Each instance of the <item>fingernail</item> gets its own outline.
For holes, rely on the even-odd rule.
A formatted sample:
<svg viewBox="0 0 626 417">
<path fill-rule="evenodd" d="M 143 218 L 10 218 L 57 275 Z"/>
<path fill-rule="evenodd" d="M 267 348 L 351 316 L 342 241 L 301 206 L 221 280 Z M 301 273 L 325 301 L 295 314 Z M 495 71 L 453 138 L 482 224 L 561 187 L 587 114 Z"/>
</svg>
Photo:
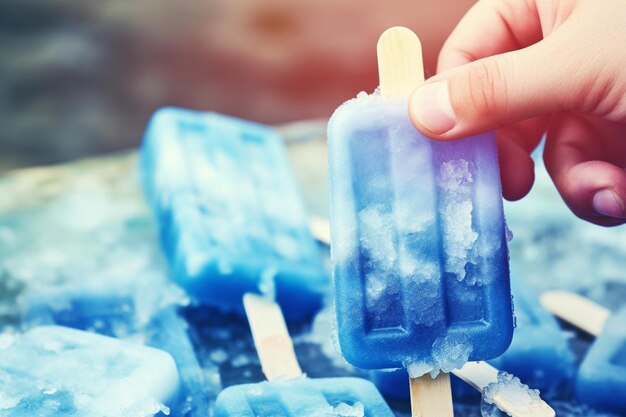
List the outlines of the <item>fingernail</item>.
<svg viewBox="0 0 626 417">
<path fill-rule="evenodd" d="M 592 203 L 595 211 L 602 215 L 615 218 L 626 218 L 626 212 L 624 209 L 624 204 L 620 197 L 613 191 L 609 189 L 604 189 L 595 193 Z"/>
<path fill-rule="evenodd" d="M 411 100 L 411 110 L 417 120 L 423 127 L 432 132 L 438 134 L 444 133 L 452 129 L 456 123 L 456 117 L 452 108 L 449 95 L 448 85 L 446 81 L 438 81 L 424 84 L 413 93 Z"/>
</svg>

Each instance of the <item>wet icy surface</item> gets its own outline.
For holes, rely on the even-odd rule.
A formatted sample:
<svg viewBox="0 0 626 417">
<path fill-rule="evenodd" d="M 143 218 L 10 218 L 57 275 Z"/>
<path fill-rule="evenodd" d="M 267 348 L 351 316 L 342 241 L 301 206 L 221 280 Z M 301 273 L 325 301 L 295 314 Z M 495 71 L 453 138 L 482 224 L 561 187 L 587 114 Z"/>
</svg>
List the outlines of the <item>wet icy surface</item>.
<svg viewBox="0 0 626 417">
<path fill-rule="evenodd" d="M 221 388 L 237 384 L 259 382 L 263 378 L 246 321 L 239 316 L 186 305 L 185 297 L 167 282 L 167 273 L 160 255 L 152 222 L 141 196 L 135 173 L 136 159 L 135 155 L 119 155 L 59 167 L 13 173 L 0 178 L 0 321 L 4 336 L 0 335 L 0 346 L 7 332 L 14 333 L 30 326 L 24 303 L 41 291 L 56 291 L 67 283 L 95 291 L 131 279 L 139 284 L 124 292 L 127 302 L 118 304 L 120 315 L 85 324 L 89 329 L 111 334 L 141 343 L 155 339 L 146 327 L 157 311 L 155 305 L 180 307 L 182 320 L 190 327 L 176 327 L 189 337 L 201 367 L 187 367 L 188 380 L 200 381 L 209 402 Z M 542 168 L 538 168 L 537 184 L 527 199 L 505 205 L 508 223 L 515 237 L 510 244 L 512 261 L 538 291 L 555 288 L 574 290 L 599 302 L 614 310 L 624 303 L 626 296 L 626 235 L 624 228 L 604 229 L 579 221 L 564 206 Z M 312 378 L 360 375 L 337 355 L 331 335 L 333 324 L 331 310 L 325 308 L 313 321 L 290 324 L 302 369 Z M 327 203 L 325 169 L 325 149 L 321 139 L 289 146 L 297 178 L 303 186 L 304 198 L 313 213 L 323 214 Z M 608 417 L 576 405 L 568 386 L 559 393 L 541 393 L 561 417 Z M 480 404 L 478 399 L 455 405 L 456 417 L 480 417 Z M 576 333 L 571 345 L 579 359 L 587 350 L 591 339 Z M 397 416 L 410 416 L 408 403 L 389 401 Z M 142 282 L 151 282 L 152 293 L 139 290 Z M 298 131 L 293 137 L 312 137 Z M 150 293 L 158 303 L 150 302 Z"/>
</svg>

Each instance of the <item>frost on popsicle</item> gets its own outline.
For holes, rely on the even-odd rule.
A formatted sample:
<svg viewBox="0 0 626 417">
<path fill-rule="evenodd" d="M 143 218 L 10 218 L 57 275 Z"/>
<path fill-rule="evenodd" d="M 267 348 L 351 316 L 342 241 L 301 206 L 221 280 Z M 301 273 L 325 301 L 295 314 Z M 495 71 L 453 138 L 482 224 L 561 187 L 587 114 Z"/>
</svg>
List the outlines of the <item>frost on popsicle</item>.
<svg viewBox="0 0 626 417">
<path fill-rule="evenodd" d="M 439 187 L 447 192 L 441 193 L 441 206 L 442 216 L 447 220 L 443 222 L 443 236 L 444 248 L 447 254 L 446 271 L 454 274 L 460 282 L 466 277 L 466 265 L 473 260 L 469 256 L 478 235 L 472 227 L 472 184 L 473 180 L 469 162 L 464 159 L 445 161 L 441 166 L 437 181 Z"/>
<path fill-rule="evenodd" d="M 531 389 L 517 378 L 510 374 L 501 371 L 498 375 L 498 382 L 491 383 L 484 391 L 481 406 L 481 412 L 484 417 L 496 417 L 502 415 L 494 403 L 494 397 L 498 396 L 505 397 L 509 403 L 516 407 L 523 407 L 528 411 L 528 415 L 541 415 L 545 409 L 538 390 Z M 531 410 L 537 409 L 536 414 Z"/>
</svg>

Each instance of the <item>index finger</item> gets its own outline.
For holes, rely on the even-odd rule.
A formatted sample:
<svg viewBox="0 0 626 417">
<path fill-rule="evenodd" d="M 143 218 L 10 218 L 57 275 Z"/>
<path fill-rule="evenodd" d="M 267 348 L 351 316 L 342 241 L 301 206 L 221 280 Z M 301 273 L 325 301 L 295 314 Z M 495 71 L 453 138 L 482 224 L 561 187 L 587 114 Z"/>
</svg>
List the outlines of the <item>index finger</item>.
<svg viewBox="0 0 626 417">
<path fill-rule="evenodd" d="M 543 38 L 542 26 L 540 16 L 534 0 L 480 0 L 473 6 L 461 20 L 443 45 L 438 62 L 438 73 L 483 58 L 523 48 L 539 41 Z"/>
</svg>

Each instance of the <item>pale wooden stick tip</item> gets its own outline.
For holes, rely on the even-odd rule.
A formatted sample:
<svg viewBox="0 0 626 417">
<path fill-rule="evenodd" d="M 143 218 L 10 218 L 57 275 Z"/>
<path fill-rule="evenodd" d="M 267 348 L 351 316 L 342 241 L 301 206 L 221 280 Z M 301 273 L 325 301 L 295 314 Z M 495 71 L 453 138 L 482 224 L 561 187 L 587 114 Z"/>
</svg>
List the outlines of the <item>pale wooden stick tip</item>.
<svg viewBox="0 0 626 417">
<path fill-rule="evenodd" d="M 378 41 L 377 48 L 380 88 L 381 93 L 384 99 L 391 100 L 407 97 L 424 81 L 424 75 L 421 43 L 416 34 L 406 27 L 393 27 L 383 32 Z"/>
<path fill-rule="evenodd" d="M 604 307 L 590 300 L 575 293 L 564 291 L 549 291 L 540 294 L 540 301 L 544 308 L 556 316 L 565 321 L 593 335 L 598 336 L 602 331 L 606 322 L 610 316 L 610 311 Z"/>
</svg>

